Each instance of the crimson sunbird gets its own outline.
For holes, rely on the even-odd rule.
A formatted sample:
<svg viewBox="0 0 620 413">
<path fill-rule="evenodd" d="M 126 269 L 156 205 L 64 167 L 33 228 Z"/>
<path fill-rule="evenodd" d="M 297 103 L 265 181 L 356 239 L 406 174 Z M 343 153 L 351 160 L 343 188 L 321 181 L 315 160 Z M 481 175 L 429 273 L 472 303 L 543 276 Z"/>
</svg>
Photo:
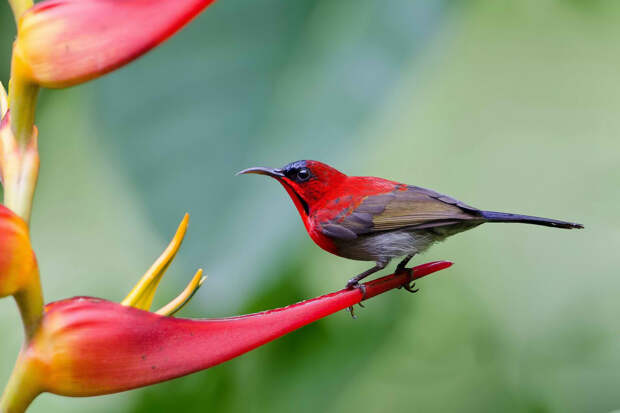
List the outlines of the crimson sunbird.
<svg viewBox="0 0 620 413">
<path fill-rule="evenodd" d="M 565 229 L 584 228 L 581 224 L 531 216 L 481 210 L 450 197 L 431 190 L 375 177 L 348 176 L 332 167 L 318 161 L 302 160 L 290 163 L 281 168 L 252 167 L 241 171 L 237 175 L 252 173 L 270 176 L 281 183 L 292 199 L 312 240 L 323 249 L 333 254 L 350 259 L 376 262 L 373 267 L 350 279 L 347 284 L 347 288 L 357 287 L 360 280 L 386 267 L 390 260 L 397 257 L 404 257 L 397 267 L 396 272 L 404 271 L 406 265 L 413 256 L 424 251 L 433 244 L 448 237 L 487 222 L 517 222 Z"/>
</svg>

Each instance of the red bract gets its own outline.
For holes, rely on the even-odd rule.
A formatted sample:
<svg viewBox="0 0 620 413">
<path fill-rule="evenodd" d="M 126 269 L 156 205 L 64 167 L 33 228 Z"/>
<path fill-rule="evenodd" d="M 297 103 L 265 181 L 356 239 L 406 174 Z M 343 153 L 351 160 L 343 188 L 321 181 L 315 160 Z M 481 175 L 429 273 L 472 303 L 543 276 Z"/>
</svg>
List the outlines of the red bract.
<svg viewBox="0 0 620 413">
<path fill-rule="evenodd" d="M 21 17 L 18 24 L 18 34 L 14 49 L 15 69 L 22 72 L 22 76 L 42 86 L 51 88 L 66 87 L 80 83 L 114 70 L 145 53 L 165 40 L 181 28 L 215 0 L 47 0 L 36 4 Z"/>
<path fill-rule="evenodd" d="M 0 204 L 0 297 L 18 294 L 32 282 L 34 277 L 38 278 L 38 270 L 35 255 L 31 248 L 27 224 L 19 217 L 7 208 Z"/>
<path fill-rule="evenodd" d="M 43 320 L 36 335 L 20 356 L 20 366 L 25 369 L 32 397 L 44 391 L 71 396 L 87 396 L 117 392 L 148 385 L 184 375 L 222 363 L 321 318 L 354 305 L 361 301 L 406 284 L 410 281 L 451 266 L 449 262 L 440 261 L 414 267 L 411 277 L 408 273 L 394 274 L 366 283 L 366 295 L 363 299 L 360 289 L 340 291 L 283 308 L 250 315 L 220 319 L 206 319 L 198 320 L 167 317 L 100 299 L 79 297 L 48 304 Z"/>
</svg>

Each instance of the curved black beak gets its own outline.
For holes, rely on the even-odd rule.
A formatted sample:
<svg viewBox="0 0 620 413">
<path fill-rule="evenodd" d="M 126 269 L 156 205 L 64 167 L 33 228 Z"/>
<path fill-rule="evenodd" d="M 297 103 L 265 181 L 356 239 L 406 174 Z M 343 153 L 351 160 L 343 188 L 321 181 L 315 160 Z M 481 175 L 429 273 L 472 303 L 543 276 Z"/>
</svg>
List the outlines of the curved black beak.
<svg viewBox="0 0 620 413">
<path fill-rule="evenodd" d="M 282 170 L 262 167 L 254 167 L 240 171 L 235 175 L 248 174 L 258 174 L 270 176 L 275 178 L 284 177 Z"/>
</svg>

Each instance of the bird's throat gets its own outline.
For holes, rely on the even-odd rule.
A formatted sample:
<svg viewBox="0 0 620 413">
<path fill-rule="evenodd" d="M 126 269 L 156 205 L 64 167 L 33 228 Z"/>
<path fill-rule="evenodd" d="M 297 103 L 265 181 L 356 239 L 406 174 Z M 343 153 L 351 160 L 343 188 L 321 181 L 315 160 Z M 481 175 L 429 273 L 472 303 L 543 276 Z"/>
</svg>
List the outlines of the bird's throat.
<svg viewBox="0 0 620 413">
<path fill-rule="evenodd" d="M 293 187 L 284 180 L 280 180 L 280 181 L 289 194 L 303 218 L 308 217 L 309 213 L 309 206 L 307 202 L 303 198 Z"/>
</svg>

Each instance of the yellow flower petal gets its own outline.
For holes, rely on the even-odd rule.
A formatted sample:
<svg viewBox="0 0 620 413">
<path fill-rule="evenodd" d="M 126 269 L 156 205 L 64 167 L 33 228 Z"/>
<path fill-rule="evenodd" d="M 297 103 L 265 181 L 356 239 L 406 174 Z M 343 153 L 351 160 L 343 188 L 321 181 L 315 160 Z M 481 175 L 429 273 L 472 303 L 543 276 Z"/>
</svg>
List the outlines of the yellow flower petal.
<svg viewBox="0 0 620 413">
<path fill-rule="evenodd" d="M 0 119 L 2 119 L 6 113 L 8 109 L 8 96 L 6 91 L 1 81 L 0 84 Z"/>
<path fill-rule="evenodd" d="M 176 313 L 188 303 L 207 278 L 206 276 L 202 277 L 203 270 L 199 269 L 185 289 L 178 296 L 165 306 L 156 311 L 156 314 L 170 316 Z"/>
<path fill-rule="evenodd" d="M 134 287 L 125 299 L 121 303 L 122 305 L 135 307 L 144 310 L 149 310 L 158 285 L 166 270 L 172 261 L 180 247 L 186 232 L 189 218 L 189 214 L 185 214 L 183 219 L 179 226 L 175 235 L 169 245 Z"/>
</svg>

